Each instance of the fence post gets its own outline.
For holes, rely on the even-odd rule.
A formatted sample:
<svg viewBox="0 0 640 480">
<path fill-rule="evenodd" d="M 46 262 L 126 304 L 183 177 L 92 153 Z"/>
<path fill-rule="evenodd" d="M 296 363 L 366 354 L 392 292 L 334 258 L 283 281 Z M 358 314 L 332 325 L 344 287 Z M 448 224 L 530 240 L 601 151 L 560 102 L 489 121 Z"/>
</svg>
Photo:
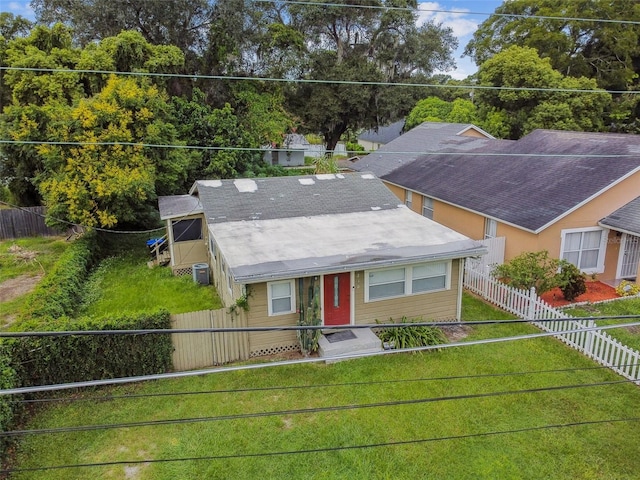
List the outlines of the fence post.
<svg viewBox="0 0 640 480">
<path fill-rule="evenodd" d="M 528 307 L 528 316 L 527 318 L 531 320 L 535 320 L 536 307 L 536 303 L 538 300 L 535 287 L 531 287 L 529 296 L 528 301 L 529 302 Z"/>
</svg>

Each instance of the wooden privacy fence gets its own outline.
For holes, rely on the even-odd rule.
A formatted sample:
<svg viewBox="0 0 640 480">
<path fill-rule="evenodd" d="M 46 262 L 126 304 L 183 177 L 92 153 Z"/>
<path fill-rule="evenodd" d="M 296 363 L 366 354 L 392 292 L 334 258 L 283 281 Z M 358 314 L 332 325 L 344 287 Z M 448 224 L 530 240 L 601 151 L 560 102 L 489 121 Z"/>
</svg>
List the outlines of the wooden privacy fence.
<svg viewBox="0 0 640 480">
<path fill-rule="evenodd" d="M 174 348 L 173 357 L 173 365 L 175 370 L 179 371 L 190 370 L 218 365 L 249 358 L 249 340 L 247 332 L 222 332 L 216 333 L 204 332 L 202 333 L 175 333 L 171 335 Z M 171 315 L 172 329 L 227 328 L 247 327 L 246 315 L 241 311 L 234 313 L 229 313 L 227 309 L 209 310 Z"/>
<path fill-rule="evenodd" d="M 44 217 L 47 209 L 43 206 L 37 207 L 28 207 L 16 209 L 0 209 L 0 240 L 5 239 L 13 239 L 34 236 L 53 236 L 61 234 L 58 230 L 49 227 L 45 224 Z"/>
<path fill-rule="evenodd" d="M 464 286 L 491 303 L 519 317 L 534 320 L 555 320 L 557 321 L 531 322 L 537 327 L 548 332 L 564 332 L 568 330 L 583 330 L 570 333 L 559 333 L 554 336 L 597 362 L 612 369 L 617 373 L 630 380 L 636 381 L 640 380 L 640 352 L 623 344 L 604 331 L 598 330 L 585 330 L 597 327 L 596 322 L 572 317 L 552 307 L 538 296 L 534 287 L 530 291 L 513 288 L 500 282 L 488 273 L 483 272 L 465 264 Z"/>
</svg>

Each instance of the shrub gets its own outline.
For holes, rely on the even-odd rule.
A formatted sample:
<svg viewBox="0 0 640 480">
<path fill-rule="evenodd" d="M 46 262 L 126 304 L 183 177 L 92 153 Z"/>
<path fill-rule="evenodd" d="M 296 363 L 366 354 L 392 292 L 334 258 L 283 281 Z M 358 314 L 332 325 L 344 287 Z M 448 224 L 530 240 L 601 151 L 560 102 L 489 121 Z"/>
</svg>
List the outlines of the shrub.
<svg viewBox="0 0 640 480">
<path fill-rule="evenodd" d="M 558 283 L 565 299 L 569 301 L 573 301 L 577 297 L 585 293 L 586 291 L 585 275 L 574 265 L 564 260 L 559 261 L 560 270 L 557 275 Z"/>
<path fill-rule="evenodd" d="M 21 315 L 21 320 L 27 320 L 31 318 L 44 318 L 55 319 L 65 316 L 71 316 L 81 301 L 84 282 L 87 278 L 90 269 L 95 261 L 96 239 L 95 233 L 88 233 L 73 243 L 61 256 L 52 269 L 44 278 L 26 300 L 24 309 Z"/>
<path fill-rule="evenodd" d="M 421 326 L 418 325 L 414 326 L 409 326 L 386 328 L 381 329 L 377 334 L 381 341 L 393 345 L 393 348 L 413 348 L 422 346 L 437 345 L 446 343 L 446 339 L 442 331 L 438 327 Z M 404 315 L 401 320 L 397 322 L 390 318 L 390 323 L 414 323 L 422 322 L 422 318 L 416 318 L 409 320 Z M 376 323 L 379 323 L 376 319 Z"/>
<path fill-rule="evenodd" d="M 349 155 L 350 155 L 357 152 L 365 152 L 365 148 L 356 142 L 347 142 L 345 145 L 347 151 Z"/>
<path fill-rule="evenodd" d="M 616 293 L 621 296 L 632 296 L 640 294 L 640 285 L 624 280 L 616 287 Z"/>
<path fill-rule="evenodd" d="M 544 250 L 537 252 L 526 252 L 519 255 L 508 262 L 501 265 L 496 266 L 493 271 L 493 275 L 502 282 L 513 287 L 523 289 L 529 289 L 534 286 L 538 294 L 541 294 L 559 286 L 559 279 L 557 276 L 560 261 L 549 257 L 548 251 Z"/>
<path fill-rule="evenodd" d="M 98 379 L 145 375 L 165 372 L 172 367 L 171 355 L 173 350 L 170 334 L 133 335 L 78 335 L 39 337 L 22 337 L 13 339 L 8 343 L 12 366 L 17 373 L 23 386 L 65 383 Z M 117 316 L 98 319 L 92 318 L 72 319 L 62 317 L 53 322 L 40 322 L 33 320 L 22 323 L 21 327 L 26 331 L 119 330 L 158 329 L 171 329 L 170 316 L 165 310 L 149 313 Z"/>
<path fill-rule="evenodd" d="M 6 350 L 6 346 L 3 342 L 0 346 L 0 389 L 9 389 L 17 386 L 17 378 L 15 370 L 10 365 L 10 358 Z M 0 431 L 5 432 L 11 429 L 18 412 L 18 404 L 14 402 L 14 398 L 7 395 L 0 397 Z M 0 445 L 1 451 L 0 460 L 4 460 L 6 450 L 10 443 L 10 437 L 0 437 Z"/>
</svg>

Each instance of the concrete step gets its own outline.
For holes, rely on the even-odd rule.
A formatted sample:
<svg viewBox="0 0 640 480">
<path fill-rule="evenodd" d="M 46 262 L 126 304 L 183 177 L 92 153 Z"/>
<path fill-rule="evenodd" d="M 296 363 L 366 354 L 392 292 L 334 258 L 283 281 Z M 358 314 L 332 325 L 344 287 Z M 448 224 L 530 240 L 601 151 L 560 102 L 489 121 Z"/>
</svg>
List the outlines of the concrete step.
<svg viewBox="0 0 640 480">
<path fill-rule="evenodd" d="M 332 360 L 332 357 L 338 357 L 350 354 L 373 353 L 383 351 L 382 343 L 372 330 L 368 328 L 357 329 L 341 330 L 321 335 L 319 342 L 318 353 L 320 357 L 327 358 L 327 364 L 341 359 Z"/>
</svg>

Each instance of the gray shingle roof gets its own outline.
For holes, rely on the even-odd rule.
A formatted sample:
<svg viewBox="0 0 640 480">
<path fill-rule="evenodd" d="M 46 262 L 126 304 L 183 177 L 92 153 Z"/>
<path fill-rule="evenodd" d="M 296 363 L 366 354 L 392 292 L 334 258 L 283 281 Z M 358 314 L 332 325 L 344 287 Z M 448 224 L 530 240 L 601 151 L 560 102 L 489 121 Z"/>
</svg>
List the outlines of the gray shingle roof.
<svg viewBox="0 0 640 480">
<path fill-rule="evenodd" d="M 163 196 L 158 199 L 160 215 L 161 219 L 164 220 L 171 218 L 181 217 L 198 213 L 202 213 L 202 206 L 198 198 L 191 195 L 175 195 L 173 196 Z"/>
<path fill-rule="evenodd" d="M 457 155 L 424 155 L 387 175 L 383 179 L 440 200 L 454 204 L 535 232 L 540 230 L 619 180 L 640 168 L 640 135 L 572 132 L 537 130 L 515 142 L 491 142 L 477 145 L 468 152 L 490 154 L 486 156 Z M 596 158 L 582 155 L 603 155 Z M 543 156 L 559 154 L 567 156 Z"/>
<path fill-rule="evenodd" d="M 475 256 L 486 253 L 486 248 L 478 242 L 409 210 L 379 179 L 369 173 L 344 174 L 226 180 L 197 181 L 189 192 L 194 198 L 199 197 L 210 233 L 236 282 L 249 283 L 327 273 Z M 161 197 L 161 205 L 167 205 L 182 202 L 184 197 Z"/>
<path fill-rule="evenodd" d="M 402 130 L 404 127 L 405 121 L 404 119 L 385 126 L 381 126 L 376 129 L 371 129 L 364 132 L 358 136 L 358 140 L 368 141 L 382 144 L 386 144 L 398 138 L 402 134 Z"/>
<path fill-rule="evenodd" d="M 600 225 L 636 235 L 640 235 L 640 197 L 638 197 L 633 200 L 601 220 Z"/>
<path fill-rule="evenodd" d="M 194 187 L 202 202 L 207 223 L 215 223 L 246 220 L 260 220 L 358 212 L 396 208 L 400 202 L 380 180 L 371 174 L 353 174 L 318 175 L 227 180 L 197 181 Z M 241 193 L 242 188 L 247 191 Z"/>
<path fill-rule="evenodd" d="M 368 171 L 373 173 L 377 176 L 381 177 L 410 162 L 427 152 L 458 151 L 465 151 L 490 142 L 511 142 L 492 139 L 477 138 L 458 134 L 470 128 L 478 128 L 470 124 L 426 122 L 405 133 L 379 149 L 353 163 L 350 168 L 356 171 Z"/>
</svg>

